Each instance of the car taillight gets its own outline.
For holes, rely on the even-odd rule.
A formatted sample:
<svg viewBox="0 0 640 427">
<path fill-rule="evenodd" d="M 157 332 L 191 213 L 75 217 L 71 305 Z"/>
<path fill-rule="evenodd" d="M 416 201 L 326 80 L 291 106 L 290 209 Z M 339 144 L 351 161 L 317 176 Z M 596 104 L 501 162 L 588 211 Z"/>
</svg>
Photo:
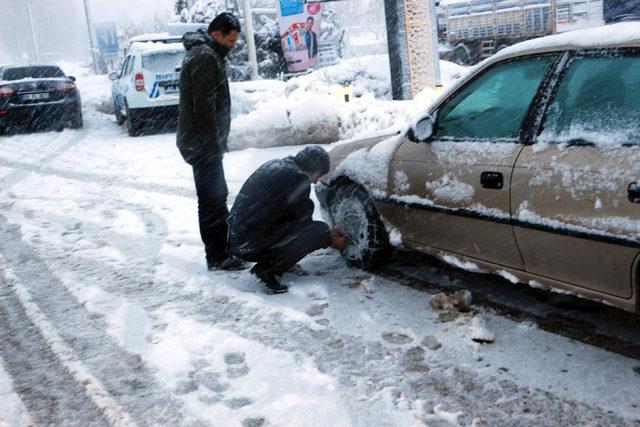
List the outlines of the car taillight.
<svg viewBox="0 0 640 427">
<path fill-rule="evenodd" d="M 76 88 L 75 84 L 67 82 L 63 82 L 65 83 L 60 83 L 56 85 L 56 89 L 57 91 L 66 92 L 74 91 Z"/>
<path fill-rule="evenodd" d="M 0 86 L 0 97 L 7 97 L 12 96 L 15 92 L 15 88 L 11 86 Z"/>
<path fill-rule="evenodd" d="M 137 73 L 135 76 L 135 87 L 136 91 L 140 91 L 138 92 L 144 91 L 144 77 L 142 73 Z"/>
</svg>

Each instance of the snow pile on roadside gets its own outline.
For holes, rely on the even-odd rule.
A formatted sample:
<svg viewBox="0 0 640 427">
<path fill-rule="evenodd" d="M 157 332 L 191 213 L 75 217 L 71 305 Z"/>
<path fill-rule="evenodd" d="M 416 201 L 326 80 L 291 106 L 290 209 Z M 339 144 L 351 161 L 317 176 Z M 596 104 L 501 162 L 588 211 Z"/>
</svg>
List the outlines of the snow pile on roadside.
<svg viewBox="0 0 640 427">
<path fill-rule="evenodd" d="M 393 127 L 404 126 L 439 94 L 436 90 L 429 88 L 422 91 L 412 101 L 390 101 L 391 86 L 387 55 L 373 55 L 344 60 L 339 64 L 321 69 L 285 82 L 276 80 L 265 80 L 230 83 L 232 106 L 231 114 L 232 120 L 229 142 L 230 149 L 237 150 L 251 147 L 258 148 L 311 144 L 325 144 L 339 140 L 352 138 Z M 66 73 L 77 77 L 85 113 L 101 119 L 113 120 L 113 102 L 110 89 L 111 83 L 106 75 L 94 75 L 89 67 L 80 64 L 60 62 L 61 66 Z M 441 60 L 442 86 L 447 87 L 468 69 Z M 337 95 L 343 84 L 349 84 L 350 97 L 348 102 Z"/>
<path fill-rule="evenodd" d="M 98 121 L 103 122 L 107 114 L 110 115 L 114 114 L 113 101 L 110 88 L 111 82 L 107 75 L 95 75 L 88 65 L 69 62 L 59 61 L 58 64 L 68 76 L 73 76 L 77 79 L 76 84 L 80 93 L 81 99 L 83 106 L 83 114 L 87 123 L 86 116 L 89 115 Z"/>
</svg>

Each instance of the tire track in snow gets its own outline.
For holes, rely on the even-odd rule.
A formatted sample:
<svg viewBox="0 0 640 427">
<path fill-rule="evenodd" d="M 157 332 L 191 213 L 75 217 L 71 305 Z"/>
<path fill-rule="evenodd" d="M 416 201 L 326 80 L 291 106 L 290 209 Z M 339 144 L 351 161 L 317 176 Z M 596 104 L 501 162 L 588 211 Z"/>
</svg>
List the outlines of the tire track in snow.
<svg viewBox="0 0 640 427">
<path fill-rule="evenodd" d="M 571 295 L 560 295 L 546 289 L 536 289 L 522 283 L 513 284 L 495 275 L 469 272 L 452 267 L 435 258 L 416 253 L 397 251 L 393 262 L 378 272 L 379 276 L 414 289 L 430 293 L 470 290 L 473 294 L 474 303 L 494 310 L 501 315 L 517 322 L 534 321 L 540 329 L 627 357 L 640 360 L 640 336 L 637 332 L 640 328 L 640 317 L 636 314 Z"/>
<path fill-rule="evenodd" d="M 74 379 L 65 378 L 66 384 L 60 384 L 55 390 L 65 390 L 81 385 L 89 399 L 93 402 L 96 408 L 89 408 L 88 402 L 84 402 L 78 412 L 73 414 L 72 423 L 89 416 L 92 423 L 101 417 L 93 412 L 97 408 L 102 412 L 111 425 L 118 426 L 134 425 L 129 414 L 110 396 L 101 382 L 93 376 L 82 362 L 76 356 L 73 351 L 58 334 L 56 330 L 32 299 L 28 290 L 14 275 L 11 268 L 6 264 L 6 260 L 0 257 L 0 265 L 4 271 L 4 275 L 11 283 L 10 287 L 13 291 L 12 298 L 8 299 L 13 306 L 21 305 L 32 326 L 35 327 L 46 343 L 46 347 L 58 360 L 62 369 L 66 370 Z M 65 412 L 68 406 L 72 408 L 76 405 L 68 403 L 55 402 L 55 406 L 61 406 L 59 417 L 66 421 L 68 416 Z M 32 378 L 29 384 L 38 384 L 39 381 Z M 31 405 L 35 401 L 47 399 L 28 399 Z M 32 344 L 32 336 L 25 341 Z M 8 288 L 7 283 L 3 280 L 4 285 Z M 59 377 L 52 380 L 58 381 Z M 6 322 L 11 325 L 14 322 Z M 66 399 L 63 393 L 62 399 Z M 50 418 L 45 422 L 51 422 Z M 76 384 L 71 384 L 74 380 Z"/>
<path fill-rule="evenodd" d="M 82 131 L 77 139 L 73 139 L 61 146 L 56 148 L 50 153 L 46 153 L 36 160 L 36 163 L 41 164 L 45 164 L 51 162 L 61 155 L 87 138 L 89 134 L 87 131 Z M 12 172 L 3 178 L 7 188 L 10 188 L 27 177 L 33 171 L 23 168 Z M 54 138 L 54 143 L 55 141 L 57 138 Z"/>
<path fill-rule="evenodd" d="M 183 421 L 182 405 L 157 383 L 152 373 L 140 363 L 139 357 L 125 352 L 104 331 L 108 328 L 101 319 L 90 316 L 29 245 L 22 241 L 19 227 L 8 224 L 6 219 L 0 214 L 0 253 L 15 275 L 17 286 L 7 287 L 8 293 L 24 304 L 33 316 L 38 327 L 42 327 L 47 343 L 44 348 L 50 347 L 61 360 L 82 362 L 80 367 L 70 367 L 76 379 L 83 381 L 88 374 L 97 380 L 82 385 L 89 387 L 93 384 L 103 384 L 95 390 L 86 389 L 98 399 L 98 406 L 107 411 L 110 420 L 120 420 L 126 424 L 128 419 L 139 420 L 152 424 L 179 424 Z M 19 283 L 29 283 L 28 290 Z M 13 355 L 14 360 L 22 355 Z"/>
<path fill-rule="evenodd" d="M 125 178 L 85 172 L 75 172 L 49 167 L 35 165 L 31 163 L 16 161 L 12 161 L 4 158 L 0 158 L 0 166 L 20 169 L 16 172 L 26 171 L 25 177 L 32 172 L 49 176 L 55 176 L 82 182 L 102 184 L 108 186 L 116 186 L 157 193 L 191 198 L 195 197 L 195 190 L 159 184 L 147 183 L 143 183 L 134 181 L 135 177 Z M 10 184 L 5 186 L 7 189 L 21 181 L 13 179 L 12 183 L 6 178 L 4 179 Z"/>
</svg>

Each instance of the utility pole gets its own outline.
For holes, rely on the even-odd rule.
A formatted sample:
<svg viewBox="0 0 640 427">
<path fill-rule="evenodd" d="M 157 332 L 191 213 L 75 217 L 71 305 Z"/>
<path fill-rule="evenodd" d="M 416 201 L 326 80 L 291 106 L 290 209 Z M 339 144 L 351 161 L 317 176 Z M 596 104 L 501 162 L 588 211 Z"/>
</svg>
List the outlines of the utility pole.
<svg viewBox="0 0 640 427">
<path fill-rule="evenodd" d="M 27 13 L 28 13 L 30 29 L 34 48 L 35 58 L 36 62 L 40 62 L 40 56 L 37 37 L 35 26 L 33 19 L 31 5 L 31 0 L 26 0 Z"/>
<path fill-rule="evenodd" d="M 99 72 L 98 60 L 94 43 L 93 32 L 91 22 L 91 16 L 89 6 L 89 0 L 83 0 L 88 33 L 90 46 L 93 62 L 93 68 L 95 73 L 98 74 Z"/>
<path fill-rule="evenodd" d="M 258 71 L 257 59 L 253 23 L 253 18 L 250 4 L 250 0 L 243 0 L 243 8 L 244 20 L 248 52 L 249 61 L 251 65 L 251 79 L 256 80 L 259 78 Z"/>
<path fill-rule="evenodd" d="M 388 46 L 391 74 L 393 99 L 412 99 L 421 90 L 427 87 L 435 88 L 440 82 L 440 75 L 437 36 L 437 20 L 434 0 L 384 0 L 387 31 Z"/>
</svg>

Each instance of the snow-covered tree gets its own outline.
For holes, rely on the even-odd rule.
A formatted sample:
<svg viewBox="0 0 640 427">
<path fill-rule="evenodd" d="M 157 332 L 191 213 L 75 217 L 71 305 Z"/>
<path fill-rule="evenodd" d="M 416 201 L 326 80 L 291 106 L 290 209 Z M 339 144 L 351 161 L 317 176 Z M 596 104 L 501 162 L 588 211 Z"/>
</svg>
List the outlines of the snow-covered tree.
<svg viewBox="0 0 640 427">
<path fill-rule="evenodd" d="M 264 15 L 254 16 L 254 36 L 256 44 L 256 52 L 258 63 L 258 70 L 260 75 L 265 78 L 273 78 L 282 72 L 286 72 L 286 63 L 281 47 L 278 27 L 274 16 Z M 176 0 L 175 9 L 176 13 L 180 15 L 180 21 L 185 22 L 202 23 L 207 24 L 220 13 L 227 10 L 225 0 L 196 0 L 191 6 L 187 0 Z M 229 54 L 227 67 L 229 78 L 234 81 L 249 80 L 251 71 L 251 67 L 248 61 L 248 54 L 246 40 L 246 33 L 242 32 L 236 48 Z M 268 8 L 275 7 L 274 0 L 253 0 L 252 7 Z M 240 16 L 241 23 L 244 27 L 244 17 Z"/>
</svg>

